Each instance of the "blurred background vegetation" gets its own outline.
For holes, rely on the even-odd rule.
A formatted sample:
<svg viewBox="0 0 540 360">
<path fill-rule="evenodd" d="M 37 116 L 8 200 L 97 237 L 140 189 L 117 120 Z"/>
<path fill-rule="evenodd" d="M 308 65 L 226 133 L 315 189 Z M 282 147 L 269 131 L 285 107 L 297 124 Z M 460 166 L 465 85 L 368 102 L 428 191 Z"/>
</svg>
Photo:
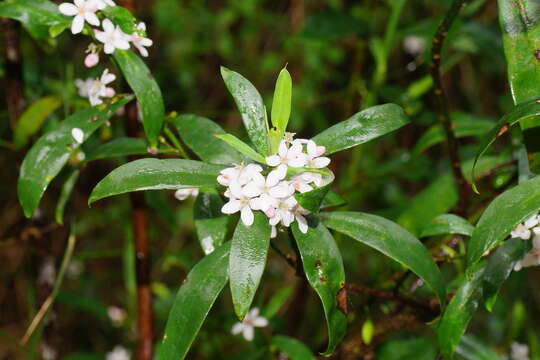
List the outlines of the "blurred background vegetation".
<svg viewBox="0 0 540 360">
<path fill-rule="evenodd" d="M 333 157 L 332 167 L 338 178 L 334 188 L 348 202 L 343 208 L 377 213 L 396 220 L 417 235 L 424 224 L 455 206 L 458 194 L 451 180 L 445 148 L 439 133 L 429 65 L 431 39 L 450 0 L 289 0 L 155 0 L 138 2 L 137 17 L 146 22 L 149 35 L 154 41 L 147 62 L 162 90 L 168 110 L 203 115 L 220 123 L 228 132 L 240 134 L 241 119 L 219 75 L 220 64 L 241 73 L 257 87 L 269 106 L 277 73 L 286 64 L 293 78 L 293 108 L 290 129 L 307 138 L 364 108 L 388 101 L 402 105 L 414 123 L 394 134 Z M 25 219 L 16 197 L 16 178 L 26 148 L 15 149 L 7 145 L 12 138 L 5 101 L 0 103 L 0 167 L 0 359 L 42 358 L 43 343 L 55 351 L 58 359 L 100 359 L 116 345 L 133 346 L 135 279 L 129 200 L 124 196 L 101 202 L 88 209 L 86 204 L 91 188 L 122 160 L 95 161 L 86 165 L 66 213 L 66 227 L 55 225 L 54 207 L 67 172 L 52 184 L 38 212 L 29 220 Z M 507 79 L 496 1 L 471 0 L 452 28 L 443 53 L 444 81 L 449 97 L 453 121 L 461 133 L 461 156 L 465 172 L 469 176 L 478 141 L 512 105 Z M 227 289 L 209 316 L 188 357 L 192 359 L 245 359 L 268 358 L 263 352 L 271 332 L 290 335 L 306 343 L 315 352 L 325 345 L 325 323 L 318 298 L 281 258 L 272 253 L 256 303 L 271 319 L 271 327 L 261 330 L 252 344 L 229 334 L 235 318 Z M 203 254 L 194 236 L 191 205 L 176 201 L 171 192 L 149 192 L 145 194 L 152 212 L 150 226 L 156 334 L 161 334 L 172 300 L 185 275 Z M 513 274 L 502 291 L 494 311 L 477 316 L 458 351 L 464 359 L 502 359 L 514 341 L 530 345 L 532 359 L 540 359 L 538 328 L 532 321 L 538 316 L 540 294 L 534 285 L 538 278 L 537 268 Z M 399 304 L 351 294 L 350 332 L 335 358 L 396 359 L 434 359 L 436 350 L 433 331 L 415 313 L 398 325 L 384 321 Z M 88 41 L 65 33 L 50 44 L 37 42 L 21 31 L 24 94 L 27 104 L 52 94 L 63 104 L 43 123 L 41 133 L 75 110 L 88 105 L 78 96 L 73 80 L 98 75 L 99 70 L 85 69 L 81 60 Z M 478 172 L 481 195 L 474 197 L 470 220 L 475 221 L 491 198 L 515 180 L 522 150 L 507 137 L 481 161 Z M 403 269 L 374 251 L 337 236 L 343 254 L 348 281 L 382 289 L 393 289 Z M 54 268 L 58 269 L 70 227 L 79 238 L 73 259 L 51 314 L 29 347 L 19 347 L 18 342 L 43 299 L 51 291 Z M 448 251 L 455 264 L 442 266 L 449 279 L 463 269 L 462 246 L 454 250 L 444 247 L 449 238 L 435 238 L 428 244 L 434 253 Z M 92 141 L 106 141 L 124 130 L 120 119 L 116 119 Z M 127 318 L 114 324 L 107 312 L 113 306 L 126 310 Z M 366 320 L 375 323 L 375 334 L 369 345 L 361 335 Z M 6 79 L 5 59 L 0 56 L 0 79 Z M 402 286 L 406 289 L 416 284 L 410 275 Z M 284 252 L 293 253 L 286 241 L 278 245 Z M 0 98 L 5 98 L 11 88 L 1 86 Z M 430 293 L 419 290 L 418 296 L 430 297 Z"/>
</svg>

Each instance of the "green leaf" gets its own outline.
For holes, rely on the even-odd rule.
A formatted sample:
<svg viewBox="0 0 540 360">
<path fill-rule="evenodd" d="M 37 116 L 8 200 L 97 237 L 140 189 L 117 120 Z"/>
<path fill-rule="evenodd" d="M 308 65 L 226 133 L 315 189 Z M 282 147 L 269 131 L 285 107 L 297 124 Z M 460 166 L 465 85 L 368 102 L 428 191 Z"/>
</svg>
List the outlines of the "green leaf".
<svg viewBox="0 0 540 360">
<path fill-rule="evenodd" d="M 142 116 L 143 127 L 151 148 L 157 148 L 158 138 L 161 131 L 164 119 L 164 105 L 161 91 L 151 72 L 139 56 L 132 51 L 117 50 L 112 54 L 115 60 L 122 72 L 126 80 L 134 92 L 138 102 Z"/>
<path fill-rule="evenodd" d="M 62 187 L 60 195 L 55 211 L 55 219 L 58 224 L 63 225 L 63 218 L 64 214 L 65 206 L 71 195 L 81 170 L 73 168 L 69 174 Z"/>
<path fill-rule="evenodd" d="M 345 205 L 347 202 L 343 197 L 336 192 L 330 189 L 325 196 L 322 201 L 321 206 L 320 204 L 321 209 L 340 206 Z"/>
<path fill-rule="evenodd" d="M 34 38 L 45 41 L 49 41 L 49 27 L 68 25 L 71 23 L 71 19 L 62 15 L 58 9 L 58 5 L 48 0 L 18 0 L 13 2 L 3 1 L 0 5 L 0 17 L 10 18 L 21 22 L 25 28 Z"/>
<path fill-rule="evenodd" d="M 429 339 L 416 337 L 409 339 L 391 339 L 380 346 L 377 350 L 377 355 L 376 359 L 381 360 L 403 360 L 407 359 L 422 360 L 432 360 L 436 358 L 436 349 L 431 338 Z"/>
<path fill-rule="evenodd" d="M 331 154 L 369 141 L 396 130 L 409 123 L 409 120 L 401 107 L 395 104 L 385 104 L 368 108 L 357 113 L 350 118 L 346 120 L 336 124 L 320 133 L 312 139 L 318 145 L 326 147 L 326 154 Z"/>
<path fill-rule="evenodd" d="M 301 31 L 301 36 L 308 39 L 321 40 L 326 40 L 337 39 L 352 35 L 359 33 L 363 34 L 368 32 L 368 27 L 364 22 L 357 19 L 347 12 L 345 11 L 323 11 L 315 13 L 307 18 Z"/>
<path fill-rule="evenodd" d="M 490 250 L 506 237 L 516 226 L 538 212 L 540 208 L 540 177 L 535 177 L 516 186 L 506 191 L 495 198 L 486 209 L 480 218 L 469 242 L 467 253 L 467 259 L 469 264 L 473 264 L 480 260 L 480 259 L 485 252 Z"/>
<path fill-rule="evenodd" d="M 493 128 L 494 122 L 468 114 L 462 113 L 452 113 L 452 124 L 455 135 L 457 138 L 461 138 L 473 136 L 482 136 L 489 132 Z M 446 137 L 442 125 L 437 124 L 425 131 L 415 145 L 413 152 L 418 153 L 422 152 L 432 146 L 446 141 Z"/>
<path fill-rule="evenodd" d="M 170 121 L 176 128 L 183 142 L 202 160 L 206 162 L 220 164 L 240 164 L 245 158 L 234 149 L 220 141 L 217 142 L 214 135 L 222 135 L 227 133 L 217 124 L 211 120 L 197 115 L 185 114 L 187 115 L 180 115 Z"/>
<path fill-rule="evenodd" d="M 234 308 L 237 315 L 241 320 L 245 317 L 250 308 L 265 267 L 270 238 L 271 228 L 265 214 L 259 211 L 254 211 L 254 223 L 250 226 L 244 225 L 242 221 L 239 221 L 233 236 L 232 241 L 229 264 L 230 284 Z"/>
<path fill-rule="evenodd" d="M 19 149 L 25 146 L 28 142 L 30 137 L 36 133 L 47 118 L 50 115 L 63 103 L 61 98 L 54 96 L 47 96 L 37 100 L 28 107 L 21 116 L 18 121 L 14 133 L 14 142 L 18 150 Z"/>
<path fill-rule="evenodd" d="M 442 317 L 437 330 L 438 336 L 438 340 L 441 350 L 442 355 L 446 358 L 452 358 L 453 354 L 473 315 L 477 310 L 482 299 L 482 291 L 481 280 L 484 270 L 484 266 L 477 266 L 471 279 L 464 281 L 449 303 Z"/>
<path fill-rule="evenodd" d="M 431 255 L 420 241 L 407 231 L 392 221 L 375 215 L 356 212 L 329 212 L 320 214 L 323 221 L 329 228 L 342 233 L 364 244 L 373 248 L 408 268 L 425 281 L 428 286 L 435 292 L 441 304 L 444 304 L 446 294 L 444 280 Z"/>
<path fill-rule="evenodd" d="M 147 144 L 144 139 L 136 138 L 117 138 L 88 150 L 86 153 L 86 162 L 100 159 L 120 157 L 135 155 L 142 155 L 147 154 Z"/>
<path fill-rule="evenodd" d="M 180 159 L 165 159 L 165 160 L 149 158 L 132 161 L 115 169 L 104 178 L 96 185 L 91 194 L 89 200 L 89 204 L 103 198 L 134 191 L 170 189 L 177 189 L 195 187 L 211 187 L 216 185 L 216 179 L 223 166 L 209 164 L 197 161 Z"/>
<path fill-rule="evenodd" d="M 328 328 L 328 345 L 324 355 L 331 355 L 337 345 L 345 335 L 346 329 L 346 316 L 338 307 L 337 294 L 343 287 L 345 283 L 345 276 L 341 254 L 330 232 L 315 217 L 310 217 L 309 221 L 316 221 L 317 225 L 311 223 L 306 234 L 303 234 L 298 228 L 297 222 L 293 223 L 292 228 L 293 234 L 300 253 L 305 274 L 311 286 L 319 296 L 323 306 Z"/>
<path fill-rule="evenodd" d="M 229 134 L 224 134 L 220 135 L 213 135 L 223 141 L 231 147 L 249 158 L 263 164 L 266 164 L 265 158 L 254 150 L 248 145 L 233 135 Z"/>
<path fill-rule="evenodd" d="M 468 221 L 459 216 L 452 214 L 442 214 L 435 218 L 430 222 L 422 229 L 420 237 L 426 237 L 442 235 L 453 234 L 459 234 L 467 236 L 471 236 L 474 228 Z"/>
<path fill-rule="evenodd" d="M 516 106 L 509 112 L 505 114 L 486 136 L 485 139 L 479 148 L 479 150 L 475 158 L 472 171 L 473 175 L 472 177 L 474 180 L 474 175 L 475 167 L 479 159 L 495 141 L 499 136 L 506 132 L 508 128 L 520 121 L 532 118 L 540 115 L 540 101 L 532 100 L 520 104 Z"/>
<path fill-rule="evenodd" d="M 286 68 L 283 68 L 280 72 L 276 82 L 271 113 L 271 118 L 273 126 L 277 129 L 278 133 L 282 136 L 286 130 L 288 121 L 289 121 L 291 110 L 292 88 L 292 80 L 290 75 Z"/>
<path fill-rule="evenodd" d="M 17 189 L 20 202 L 27 217 L 31 216 L 38 206 L 41 198 L 49 184 L 66 164 L 70 157 L 80 146 L 71 135 L 72 128 L 79 128 L 84 132 L 84 142 L 119 109 L 132 99 L 132 97 L 126 97 L 108 106 L 93 107 L 77 112 L 58 124 L 56 128 L 40 137 L 27 153 L 22 164 Z"/>
<path fill-rule="evenodd" d="M 226 243 L 202 259 L 189 273 L 178 292 L 168 318 L 163 339 L 156 356 L 157 360 L 184 359 L 202 324 L 209 312 L 217 297 L 224 287 L 228 279 L 228 263 L 230 247 L 230 243 Z"/>
<path fill-rule="evenodd" d="M 257 90 L 248 80 L 238 73 L 221 66 L 221 74 L 226 86 L 233 97 L 240 113 L 247 132 L 250 138 L 258 152 L 264 155 L 268 154 L 268 127 L 266 111 L 262 98 Z"/>
<path fill-rule="evenodd" d="M 279 311 L 284 304 L 289 298 L 294 288 L 290 285 L 285 287 L 284 287 L 275 293 L 268 302 L 266 306 L 262 311 L 262 315 L 268 319 L 273 318 Z"/>
<path fill-rule="evenodd" d="M 499 354 L 495 352 L 488 346 L 475 339 L 472 335 L 464 335 L 461 340 L 456 349 L 456 353 L 463 357 L 466 360 L 503 360 Z"/>
<path fill-rule="evenodd" d="M 129 10 L 121 6 L 106 6 L 101 12 L 116 25 L 118 25 L 124 33 L 130 35 L 139 30 L 136 28 L 137 20 Z"/>
<path fill-rule="evenodd" d="M 485 305 L 488 311 L 492 311 L 498 293 L 500 288 L 512 271 L 516 262 L 522 259 L 531 248 L 531 241 L 526 241 L 514 238 L 507 241 L 499 248 L 495 252 L 489 259 L 483 275 L 483 295 L 485 299 Z"/>
<path fill-rule="evenodd" d="M 412 198 L 408 203 L 405 211 L 399 217 L 397 222 L 415 235 L 419 235 L 425 225 L 438 215 L 445 213 L 455 205 L 458 199 L 457 189 L 454 179 L 450 173 L 446 173 L 440 176 L 426 188 Z"/>
<path fill-rule="evenodd" d="M 316 360 L 310 349 L 303 343 L 293 338 L 287 336 L 281 335 L 276 335 L 272 337 L 271 346 L 279 350 L 287 355 L 288 359 L 295 360 Z"/>
<path fill-rule="evenodd" d="M 211 253 L 224 242 L 227 232 L 228 216 L 224 215 L 221 211 L 223 205 L 223 201 L 216 190 L 211 188 L 201 189 L 195 201 L 193 210 L 195 226 L 198 239 L 205 254 Z"/>
<path fill-rule="evenodd" d="M 330 171 L 328 175 L 323 176 L 321 184 L 319 187 L 307 192 L 303 193 L 297 193 L 293 196 L 303 208 L 313 213 L 319 212 L 322 203 L 328 193 L 330 186 L 336 176 Z"/>
</svg>

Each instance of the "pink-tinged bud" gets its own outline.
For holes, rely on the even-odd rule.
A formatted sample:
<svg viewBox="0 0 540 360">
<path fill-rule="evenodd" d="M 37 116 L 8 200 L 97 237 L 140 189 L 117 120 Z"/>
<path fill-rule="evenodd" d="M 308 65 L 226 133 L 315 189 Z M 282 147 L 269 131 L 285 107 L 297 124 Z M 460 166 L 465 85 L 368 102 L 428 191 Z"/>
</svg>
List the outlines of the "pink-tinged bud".
<svg viewBox="0 0 540 360">
<path fill-rule="evenodd" d="M 84 61 L 85 66 L 89 68 L 96 66 L 99 62 L 99 58 L 98 54 L 94 53 L 91 53 L 87 55 Z"/>
<path fill-rule="evenodd" d="M 111 87 L 107 87 L 106 90 L 106 97 L 110 98 L 115 96 L 115 90 L 112 88 Z"/>
<path fill-rule="evenodd" d="M 154 155 L 158 153 L 158 149 L 156 148 L 149 148 L 148 147 L 147 152 Z"/>
</svg>

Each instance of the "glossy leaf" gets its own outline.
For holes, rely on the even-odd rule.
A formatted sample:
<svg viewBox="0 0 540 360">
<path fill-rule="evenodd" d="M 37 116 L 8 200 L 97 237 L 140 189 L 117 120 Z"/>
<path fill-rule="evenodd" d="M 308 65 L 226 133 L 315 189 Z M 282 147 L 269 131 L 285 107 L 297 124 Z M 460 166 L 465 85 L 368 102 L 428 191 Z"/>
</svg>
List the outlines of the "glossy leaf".
<svg viewBox="0 0 540 360">
<path fill-rule="evenodd" d="M 216 190 L 211 188 L 205 188 L 200 190 L 195 202 L 193 210 L 194 212 L 194 221 L 198 239 L 205 254 L 211 253 L 224 242 L 227 232 L 228 217 L 220 211 L 224 203 Z"/>
<path fill-rule="evenodd" d="M 459 234 L 467 236 L 471 236 L 474 228 L 468 221 L 459 216 L 452 214 L 443 214 L 436 217 L 423 228 L 421 232 L 421 237 L 425 237 L 442 235 L 453 234 Z"/>
<path fill-rule="evenodd" d="M 280 135 L 283 135 L 286 130 L 291 111 L 292 89 L 292 80 L 288 70 L 284 67 L 280 72 L 276 82 L 272 106 L 271 113 L 271 118 L 273 126 L 275 127 Z"/>
<path fill-rule="evenodd" d="M 135 94 L 139 105 L 145 134 L 150 144 L 150 148 L 157 148 L 159 134 L 160 134 L 165 115 L 164 105 L 161 91 L 151 72 L 139 56 L 132 51 L 116 50 L 113 54 L 114 59 L 121 70 L 126 80 Z"/>
<path fill-rule="evenodd" d="M 326 147 L 326 154 L 331 154 L 369 141 L 396 130 L 409 123 L 409 120 L 400 106 L 393 104 L 385 104 L 368 108 L 357 113 L 350 118 L 334 125 L 319 134 L 312 139 L 319 145 Z"/>
<path fill-rule="evenodd" d="M 508 128 L 514 125 L 519 121 L 533 118 L 540 115 L 540 101 L 532 100 L 520 104 L 516 106 L 509 112 L 504 115 L 486 136 L 485 139 L 481 145 L 475 159 L 473 166 L 473 179 L 474 177 L 475 167 L 479 159 L 495 141 L 500 136 L 506 132 Z"/>
<path fill-rule="evenodd" d="M 320 298 L 323 306 L 328 328 L 328 345 L 324 355 L 330 355 L 344 336 L 346 331 L 346 316 L 338 307 L 337 297 L 338 293 L 345 283 L 345 276 L 341 254 L 331 234 L 318 219 L 311 217 L 310 221 L 317 224 L 311 224 L 306 234 L 303 234 L 298 228 L 297 222 L 292 223 L 292 229 L 301 257 L 305 274 L 312 288 L 316 291 Z"/>
<path fill-rule="evenodd" d="M 216 141 L 215 135 L 222 135 L 227 133 L 216 123 L 209 119 L 195 115 L 188 114 L 184 115 L 180 115 L 170 121 L 176 128 L 183 142 L 202 160 L 209 163 L 224 164 L 228 165 L 241 163 L 245 158 L 237 151 L 221 141 Z"/>
<path fill-rule="evenodd" d="M 147 154 L 147 144 L 144 139 L 136 138 L 117 138 L 86 151 L 86 161 L 91 161 L 100 159 L 120 157 L 135 155 L 142 155 Z"/>
<path fill-rule="evenodd" d="M 184 359 L 191 345 L 217 297 L 224 287 L 228 279 L 228 267 L 230 243 L 226 243 L 204 258 L 191 270 L 179 289 L 170 312 L 161 345 L 156 356 L 157 360 Z"/>
<path fill-rule="evenodd" d="M 257 211 L 254 214 L 254 223 L 250 226 L 244 225 L 242 221 L 239 221 L 233 236 L 232 240 L 229 264 L 230 284 L 234 308 L 237 316 L 242 320 L 250 309 L 250 308 L 265 267 L 270 238 L 271 228 L 268 222 L 268 219 L 264 213 Z"/>
<path fill-rule="evenodd" d="M 507 241 L 499 248 L 495 252 L 489 259 L 483 275 L 483 288 L 486 308 L 491 312 L 500 288 L 512 271 L 516 262 L 524 257 L 527 252 L 531 249 L 531 241 L 526 241 L 514 238 Z"/>
<path fill-rule="evenodd" d="M 0 4 L 0 17 L 10 18 L 21 22 L 25 28 L 34 38 L 45 41 L 49 40 L 49 29 L 53 27 L 69 25 L 71 23 L 71 19 L 62 15 L 58 9 L 58 5 L 48 0 L 18 0 L 15 2 L 9 2 L 5 1 Z"/>
<path fill-rule="evenodd" d="M 399 217 L 397 222 L 415 235 L 419 235 L 425 225 L 435 218 L 435 217 L 448 211 L 455 205 L 458 199 L 457 188 L 454 179 L 450 173 L 446 173 L 440 176 L 426 188 L 417 194 L 409 201 L 405 210 Z"/>
<path fill-rule="evenodd" d="M 321 209 L 340 206 L 345 205 L 347 202 L 341 195 L 334 191 L 330 189 L 325 196 L 322 201 L 320 205 Z"/>
<path fill-rule="evenodd" d="M 49 184 L 66 164 L 70 157 L 81 145 L 72 137 L 71 132 L 73 128 L 80 128 L 84 135 L 83 142 L 87 139 L 102 125 L 115 114 L 116 110 L 123 106 L 133 98 L 126 97 L 108 106 L 93 107 L 77 112 L 58 124 L 56 128 L 40 137 L 27 153 L 22 164 L 17 189 L 20 202 L 27 217 L 31 216 L 38 206 L 41 198 Z"/>
<path fill-rule="evenodd" d="M 464 335 L 461 340 L 456 349 L 456 353 L 464 358 L 464 360 L 501 360 L 506 359 L 501 357 L 501 355 L 495 352 L 488 346 L 482 343 L 476 339 L 471 335 Z"/>
<path fill-rule="evenodd" d="M 316 360 L 315 356 L 307 346 L 301 342 L 293 338 L 287 336 L 281 335 L 276 335 L 272 337 L 271 346 L 277 349 L 288 356 L 288 359 L 295 360 Z"/>
<path fill-rule="evenodd" d="M 471 279 L 464 281 L 450 301 L 442 317 L 437 330 L 438 336 L 438 341 L 441 348 L 442 355 L 447 359 L 452 358 L 454 352 L 472 317 L 477 310 L 482 299 L 482 290 L 481 281 L 485 265 L 480 266 L 476 266 Z"/>
<path fill-rule="evenodd" d="M 137 20 L 129 10 L 124 7 L 120 6 L 108 6 L 101 10 L 102 13 L 115 24 L 119 26 L 123 32 L 130 35 L 135 32 L 137 32 L 136 23 Z"/>
<path fill-rule="evenodd" d="M 47 118 L 50 115 L 62 104 L 62 100 L 58 97 L 54 96 L 47 96 L 37 100 L 28 107 L 21 116 L 18 121 L 14 133 L 14 142 L 17 148 L 23 148 L 28 142 L 30 137 L 39 131 L 43 123 Z"/>
<path fill-rule="evenodd" d="M 286 302 L 290 297 L 293 292 L 294 287 L 290 285 L 282 288 L 274 294 L 272 296 L 266 305 L 261 314 L 268 319 L 270 319 L 277 315 L 279 311 Z"/>
<path fill-rule="evenodd" d="M 221 66 L 221 74 L 226 86 L 233 97 L 240 113 L 247 132 L 251 140 L 258 152 L 264 155 L 268 154 L 268 127 L 266 111 L 262 98 L 257 90 L 248 80 L 238 73 Z"/>
<path fill-rule="evenodd" d="M 223 166 L 203 163 L 198 161 L 179 159 L 163 159 L 147 158 L 133 161 L 125 164 L 117 168 L 110 173 L 97 184 L 90 195 L 89 204 L 103 198 L 134 191 L 170 189 L 177 189 L 193 187 L 211 187 L 216 185 L 216 179 Z"/>
<path fill-rule="evenodd" d="M 72 194 L 75 185 L 77 181 L 80 174 L 80 169 L 72 169 L 65 181 L 62 187 L 60 195 L 55 211 L 55 219 L 58 224 L 63 225 L 63 220 L 65 207 Z"/>
<path fill-rule="evenodd" d="M 407 231 L 392 221 L 375 215 L 356 212 L 329 212 L 320 214 L 323 221 L 329 228 L 342 233 L 362 243 L 375 249 L 413 271 L 417 275 L 435 292 L 442 305 L 445 301 L 445 283 L 439 270 L 428 251 L 420 241 Z"/>
<path fill-rule="evenodd" d="M 248 145 L 233 135 L 229 134 L 215 135 L 216 137 L 224 142 L 234 149 L 251 159 L 263 164 L 266 164 L 265 158 L 254 150 Z"/>
<path fill-rule="evenodd" d="M 538 212 L 540 208 L 540 176 L 535 178 L 525 181 L 497 196 L 488 206 L 480 218 L 469 242 L 467 253 L 467 259 L 469 264 L 473 264 L 478 261 L 485 252 L 490 250 L 506 237 L 516 226 Z"/>
</svg>

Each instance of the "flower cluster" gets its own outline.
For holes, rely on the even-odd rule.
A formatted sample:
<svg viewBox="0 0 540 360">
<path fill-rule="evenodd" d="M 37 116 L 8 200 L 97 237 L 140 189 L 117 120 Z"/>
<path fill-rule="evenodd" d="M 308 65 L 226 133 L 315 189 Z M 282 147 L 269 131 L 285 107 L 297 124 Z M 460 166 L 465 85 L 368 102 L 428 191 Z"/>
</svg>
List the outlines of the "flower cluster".
<svg viewBox="0 0 540 360">
<path fill-rule="evenodd" d="M 265 213 L 272 228 L 272 238 L 277 235 L 276 225 L 280 224 L 288 228 L 296 220 L 300 229 L 303 233 L 307 232 L 308 226 L 305 217 L 309 212 L 299 205 L 294 196 L 295 192 L 304 193 L 322 185 L 322 175 L 318 173 L 309 171 L 308 169 L 322 169 L 330 163 L 330 159 L 322 156 L 325 151 L 325 147 L 316 145 L 312 140 L 300 139 L 293 140 L 294 134 L 287 133 L 284 139 L 280 142 L 277 154 L 266 157 L 266 163 L 270 169 L 266 171 L 266 177 L 262 166 L 255 164 L 242 164 L 222 170 L 217 179 L 218 183 L 228 188 L 224 194 L 229 200 L 222 208 L 222 213 L 229 214 L 240 212 L 242 222 L 247 226 L 251 226 L 254 220 L 253 210 L 259 210 Z M 306 170 L 293 176 L 288 176 L 289 168 L 306 168 Z"/>
<path fill-rule="evenodd" d="M 525 267 L 540 265 L 540 215 L 535 215 L 527 219 L 524 223 L 520 223 L 509 235 L 513 238 L 520 238 L 524 240 L 528 240 L 532 238 L 532 248 L 522 259 L 518 261 L 514 267 L 514 271 L 518 271 Z"/>
<path fill-rule="evenodd" d="M 111 20 L 106 18 L 101 22 L 97 13 L 109 6 L 116 6 L 113 0 L 74 0 L 73 3 L 63 3 L 59 5 L 59 10 L 62 14 L 73 17 L 71 28 L 71 33 L 76 34 L 81 33 L 84 27 L 85 23 L 97 27 L 101 26 L 101 29 L 93 29 L 94 36 L 102 45 L 98 45 L 91 43 L 86 51 L 87 55 L 84 61 L 85 66 L 90 68 L 96 66 L 99 62 L 99 53 L 102 48 L 105 54 L 112 54 L 116 49 L 127 50 L 132 44 L 139 52 L 144 57 L 148 56 L 148 52 L 146 48 L 152 45 L 152 40 L 145 37 L 146 31 L 146 27 L 144 23 L 139 23 L 136 27 L 136 31 L 131 34 L 124 33 L 120 27 L 114 24 Z M 92 106 L 98 105 L 102 103 L 102 98 L 108 98 L 113 97 L 115 93 L 113 89 L 106 86 L 116 79 L 106 68 L 100 78 L 90 78 L 85 80 L 77 79 L 75 83 L 79 91 L 79 96 L 88 98 Z"/>
</svg>

